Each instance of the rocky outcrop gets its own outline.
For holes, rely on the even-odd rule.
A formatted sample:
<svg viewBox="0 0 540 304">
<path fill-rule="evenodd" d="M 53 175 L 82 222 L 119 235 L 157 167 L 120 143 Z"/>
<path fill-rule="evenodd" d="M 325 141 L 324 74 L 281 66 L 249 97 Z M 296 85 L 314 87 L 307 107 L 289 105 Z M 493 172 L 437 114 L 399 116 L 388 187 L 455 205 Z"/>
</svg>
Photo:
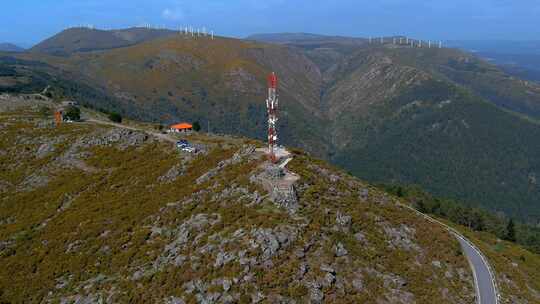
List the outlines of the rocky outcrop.
<svg viewBox="0 0 540 304">
<path fill-rule="evenodd" d="M 196 181 L 197 184 L 201 184 L 207 182 L 213 177 L 217 175 L 225 168 L 229 166 L 237 164 L 241 162 L 246 159 L 254 160 L 253 156 L 255 151 L 255 146 L 249 145 L 245 145 L 230 158 L 219 162 L 217 166 L 199 177 Z"/>
<path fill-rule="evenodd" d="M 180 177 L 186 173 L 187 167 L 187 166 L 192 159 L 189 155 L 181 159 L 180 163 L 176 164 L 172 167 L 163 175 L 158 178 L 159 183 L 171 183 L 175 181 L 179 177 Z"/>
<path fill-rule="evenodd" d="M 385 223 L 379 223 L 383 228 L 388 240 L 389 245 L 393 248 L 400 248 L 409 251 L 411 250 L 420 251 L 420 247 L 414 242 L 415 234 L 415 229 L 409 227 L 403 224 L 398 227 L 393 227 Z"/>
<path fill-rule="evenodd" d="M 124 150 L 129 147 L 133 147 L 140 146 L 144 143 L 152 139 L 149 135 L 143 132 L 120 128 L 114 128 L 103 134 L 99 134 L 85 137 L 76 142 L 75 147 L 80 148 L 87 148 L 95 146 L 109 146 L 116 145 L 120 150 Z"/>
<path fill-rule="evenodd" d="M 251 176 L 250 180 L 254 183 L 261 184 L 270 195 L 270 199 L 278 206 L 286 210 L 292 214 L 297 213 L 299 206 L 295 185 L 297 178 L 287 171 L 286 170 L 275 165 L 265 164 L 263 171 Z"/>
</svg>

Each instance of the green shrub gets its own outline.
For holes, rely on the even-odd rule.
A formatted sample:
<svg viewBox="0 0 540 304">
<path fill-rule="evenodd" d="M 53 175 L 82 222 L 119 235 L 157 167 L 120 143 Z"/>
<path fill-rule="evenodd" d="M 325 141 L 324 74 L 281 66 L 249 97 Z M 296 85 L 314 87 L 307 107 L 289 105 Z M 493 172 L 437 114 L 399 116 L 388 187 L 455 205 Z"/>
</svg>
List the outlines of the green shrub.
<svg viewBox="0 0 540 304">
<path fill-rule="evenodd" d="M 114 113 L 110 113 L 108 117 L 110 121 L 117 123 L 122 123 L 122 116 L 120 114 L 116 113 L 112 112 Z"/>
<path fill-rule="evenodd" d="M 199 132 L 201 129 L 200 123 L 197 121 L 196 120 L 193 124 L 193 130 L 197 132 Z"/>
<path fill-rule="evenodd" d="M 69 106 L 64 109 L 64 118 L 70 120 L 76 121 L 80 120 L 80 110 L 78 107 L 74 106 Z"/>
<path fill-rule="evenodd" d="M 51 116 L 53 113 L 51 109 L 49 107 L 45 106 L 41 106 L 40 105 L 39 110 L 40 115 L 44 117 L 45 118 Z"/>
</svg>

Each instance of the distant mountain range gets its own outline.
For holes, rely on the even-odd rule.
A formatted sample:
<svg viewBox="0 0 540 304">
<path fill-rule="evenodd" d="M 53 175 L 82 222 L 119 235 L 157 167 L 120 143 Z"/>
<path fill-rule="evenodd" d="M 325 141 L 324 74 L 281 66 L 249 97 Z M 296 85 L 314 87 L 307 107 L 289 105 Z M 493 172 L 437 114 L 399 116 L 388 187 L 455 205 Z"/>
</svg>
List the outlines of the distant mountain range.
<svg viewBox="0 0 540 304">
<path fill-rule="evenodd" d="M 540 40 L 538 41 L 452 41 L 448 42 L 450 46 L 457 47 L 474 53 L 478 56 L 498 65 L 504 70 L 510 74 L 525 79 L 540 82 Z"/>
<path fill-rule="evenodd" d="M 455 49 L 422 48 L 393 44 L 391 39 L 369 43 L 368 39 L 300 34 L 266 34 L 250 36 L 248 40 L 182 36 L 178 32 L 131 29 L 111 32 L 73 28 L 40 43 L 28 53 L 0 58 L 0 72 L 0 90 L 20 91 L 41 89 L 50 82 L 60 94 L 71 96 L 90 106 L 118 111 L 130 117 L 165 124 L 183 120 L 197 121 L 214 132 L 240 134 L 261 139 L 265 137 L 265 78 L 273 70 L 279 75 L 281 105 L 280 140 L 283 144 L 301 147 L 346 169 L 358 176 L 379 183 L 418 184 L 435 194 L 462 200 L 534 222 L 540 220 L 540 186 L 537 182 L 540 172 L 540 124 L 540 85 L 514 77 L 496 66 L 469 53 Z"/>
<path fill-rule="evenodd" d="M 247 40 L 261 41 L 269 43 L 288 44 L 297 44 L 330 43 L 337 43 L 341 45 L 347 45 L 345 44 L 356 45 L 363 45 L 367 43 L 368 39 L 361 38 L 357 38 L 338 36 L 330 36 L 314 34 L 304 33 L 270 33 L 268 34 L 256 34 L 246 37 Z"/>
<path fill-rule="evenodd" d="M 10 43 L 0 43 L 0 52 L 23 52 L 25 49 L 18 46 L 14 44 Z"/>
</svg>

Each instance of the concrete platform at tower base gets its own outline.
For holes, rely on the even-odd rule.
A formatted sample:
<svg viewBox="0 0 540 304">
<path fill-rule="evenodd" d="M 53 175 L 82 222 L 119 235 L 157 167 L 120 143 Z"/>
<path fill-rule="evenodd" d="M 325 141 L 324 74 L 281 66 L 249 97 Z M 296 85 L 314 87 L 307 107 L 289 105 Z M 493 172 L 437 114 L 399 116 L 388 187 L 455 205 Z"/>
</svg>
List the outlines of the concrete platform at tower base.
<svg viewBox="0 0 540 304">
<path fill-rule="evenodd" d="M 278 160 L 288 158 L 292 155 L 291 154 L 285 147 L 281 147 L 281 146 L 275 148 L 275 154 Z M 264 148 L 257 148 L 256 151 L 264 154 L 268 154 L 268 147 Z"/>
</svg>

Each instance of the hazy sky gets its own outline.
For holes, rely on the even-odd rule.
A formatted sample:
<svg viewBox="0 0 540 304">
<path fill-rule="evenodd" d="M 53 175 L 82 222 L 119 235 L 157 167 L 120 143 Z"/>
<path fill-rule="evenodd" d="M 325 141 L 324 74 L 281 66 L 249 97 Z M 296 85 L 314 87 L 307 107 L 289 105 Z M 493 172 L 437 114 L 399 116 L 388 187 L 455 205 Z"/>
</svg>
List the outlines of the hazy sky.
<svg viewBox="0 0 540 304">
<path fill-rule="evenodd" d="M 120 28 L 147 23 L 175 28 L 181 25 L 205 26 L 223 35 L 241 37 L 258 32 L 307 32 L 356 36 L 370 36 L 402 34 L 424 39 L 440 40 L 457 39 L 491 39 L 540 40 L 540 0 L 331 0 L 180 0 L 40 0 L 3 0 L 0 5 L 0 41 L 14 42 L 28 46 L 52 35 L 71 25 L 82 24 L 92 24 L 100 28 Z"/>
</svg>

